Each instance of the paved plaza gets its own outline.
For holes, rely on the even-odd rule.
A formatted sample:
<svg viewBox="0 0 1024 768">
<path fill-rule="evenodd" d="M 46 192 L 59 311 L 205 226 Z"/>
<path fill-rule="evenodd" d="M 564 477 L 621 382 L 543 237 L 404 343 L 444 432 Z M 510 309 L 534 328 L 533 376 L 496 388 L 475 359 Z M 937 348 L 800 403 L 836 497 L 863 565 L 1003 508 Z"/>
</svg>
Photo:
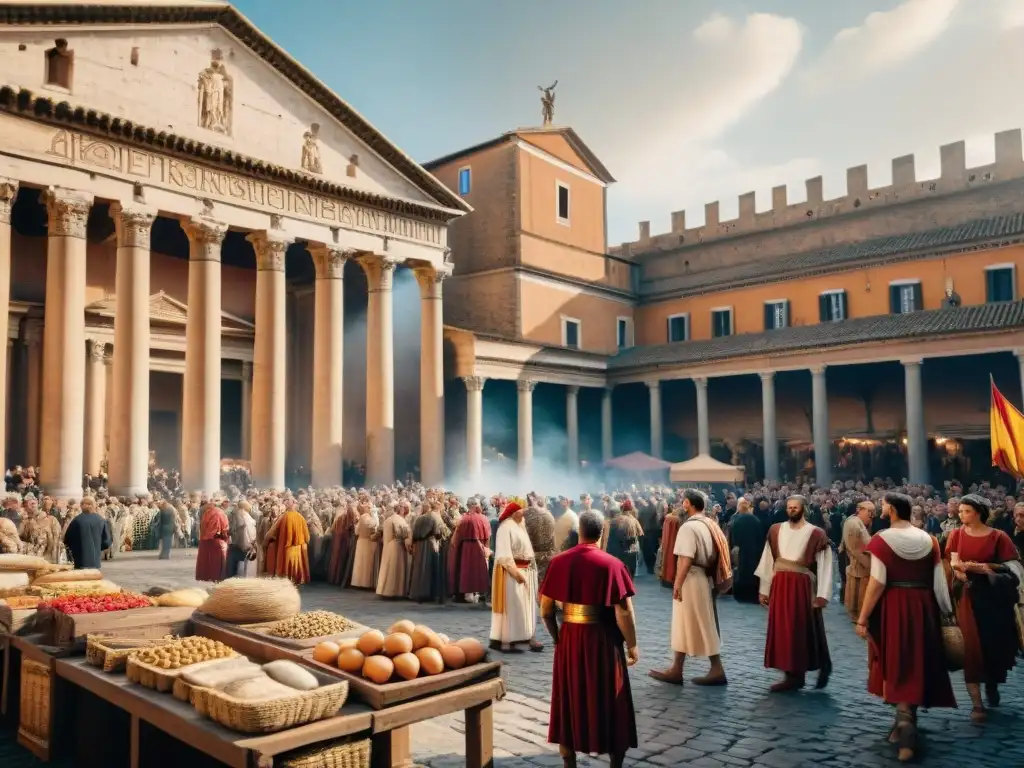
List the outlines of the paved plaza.
<svg viewBox="0 0 1024 768">
<path fill-rule="evenodd" d="M 868 768 L 898 764 L 884 737 L 892 717 L 891 710 L 866 693 L 865 649 L 839 607 L 827 609 L 827 623 L 835 670 L 827 690 L 769 696 L 767 690 L 778 674 L 762 667 L 766 611 L 758 606 L 739 605 L 727 597 L 720 604 L 724 659 L 730 682 L 727 688 L 703 689 L 690 685 L 680 688 L 657 683 L 645 675 L 650 666 L 667 664 L 671 595 L 650 576 L 639 577 L 636 603 L 641 662 L 631 673 L 641 747 L 630 752 L 627 765 L 649 768 L 659 766 L 795 768 L 821 766 Z M 961 709 L 922 713 L 920 720 L 927 748 L 921 762 L 927 765 L 987 767 L 1024 765 L 1024 744 L 1019 736 L 1024 718 L 1024 682 L 1018 669 L 1004 690 L 1003 705 L 982 728 L 968 722 L 969 701 L 960 676 L 953 677 Z M 494 741 L 497 767 L 560 766 L 558 754 L 546 741 L 552 653 L 549 646 L 542 654 L 527 653 L 505 656 L 508 696 L 496 706 Z M 386 601 L 368 593 L 316 584 L 302 588 L 304 609 L 330 609 L 381 629 L 399 618 L 409 618 L 452 636 L 488 637 L 490 615 L 485 607 L 468 605 L 424 606 L 404 601 Z M 104 566 L 104 574 L 122 586 L 137 589 L 194 585 L 195 550 L 175 550 L 171 562 L 157 561 L 155 553 L 129 553 Z M 413 728 L 413 752 L 417 761 L 433 768 L 463 766 L 462 717 L 448 716 Z M 8 733 L 0 739 L 0 763 L 14 766 L 6 760 L 14 738 Z M 706 671 L 707 661 L 696 660 L 686 673 L 688 678 Z M 580 764 L 597 764 L 603 761 L 591 759 Z"/>
</svg>

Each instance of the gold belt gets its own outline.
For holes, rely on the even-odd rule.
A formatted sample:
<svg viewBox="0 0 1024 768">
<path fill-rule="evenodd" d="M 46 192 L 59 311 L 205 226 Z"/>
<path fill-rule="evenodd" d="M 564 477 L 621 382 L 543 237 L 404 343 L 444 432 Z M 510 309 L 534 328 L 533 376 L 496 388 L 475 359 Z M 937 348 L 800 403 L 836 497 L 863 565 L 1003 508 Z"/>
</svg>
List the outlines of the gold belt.
<svg viewBox="0 0 1024 768">
<path fill-rule="evenodd" d="M 562 606 L 562 618 L 564 623 L 581 624 L 588 624 L 597 623 L 600 619 L 602 609 L 598 606 L 564 603 Z"/>
<path fill-rule="evenodd" d="M 774 561 L 776 571 L 796 573 L 811 576 L 815 575 L 807 567 L 799 563 L 790 560 L 779 558 Z"/>
</svg>

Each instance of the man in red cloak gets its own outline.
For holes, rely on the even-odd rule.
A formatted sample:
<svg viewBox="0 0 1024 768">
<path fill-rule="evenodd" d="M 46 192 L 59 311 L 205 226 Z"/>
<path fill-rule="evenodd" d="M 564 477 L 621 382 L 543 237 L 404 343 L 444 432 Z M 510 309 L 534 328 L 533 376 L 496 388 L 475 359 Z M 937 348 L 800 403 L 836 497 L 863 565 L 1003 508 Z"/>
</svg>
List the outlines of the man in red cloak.
<svg viewBox="0 0 1024 768">
<path fill-rule="evenodd" d="M 224 579 L 226 566 L 229 534 L 229 523 L 226 515 L 220 507 L 211 501 L 206 504 L 200 523 L 200 538 L 196 564 L 195 577 L 197 581 L 210 581 L 217 582 Z"/>
<path fill-rule="evenodd" d="M 566 768 L 576 767 L 576 752 L 608 755 L 611 768 L 622 766 L 626 750 L 638 745 L 635 716 L 627 668 L 639 660 L 634 613 L 631 598 L 636 593 L 629 572 L 622 562 L 596 547 L 604 528 L 603 516 L 595 510 L 585 510 L 579 517 L 579 545 L 555 556 L 551 561 L 541 591 L 541 615 L 555 645 L 548 741 L 558 744 Z M 556 602 L 562 604 L 562 625 L 556 621 Z"/>
<path fill-rule="evenodd" d="M 474 497 L 469 502 L 467 512 L 462 515 L 456 528 L 450 546 L 451 556 L 449 562 L 449 592 L 459 598 L 469 600 L 488 591 L 490 580 L 488 563 L 491 553 L 488 547 L 491 535 L 490 522 L 484 515 L 478 498 Z"/>
<path fill-rule="evenodd" d="M 807 503 L 803 496 L 795 495 L 787 498 L 786 511 L 788 522 L 772 525 L 756 574 L 760 581 L 760 602 L 769 608 L 768 624 L 765 651 L 765 667 L 784 671 L 784 679 L 770 687 L 772 692 L 796 691 L 804 686 L 806 671 L 819 670 L 816 688 L 825 688 L 832 669 L 822 612 L 832 593 L 832 551 L 825 531 L 806 521 Z"/>
</svg>

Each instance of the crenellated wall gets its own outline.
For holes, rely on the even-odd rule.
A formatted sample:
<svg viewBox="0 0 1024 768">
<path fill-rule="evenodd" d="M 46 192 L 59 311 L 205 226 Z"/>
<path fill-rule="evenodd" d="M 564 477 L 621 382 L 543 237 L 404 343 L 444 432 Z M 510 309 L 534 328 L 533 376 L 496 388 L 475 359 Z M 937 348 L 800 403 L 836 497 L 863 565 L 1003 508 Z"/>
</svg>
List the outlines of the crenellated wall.
<svg viewBox="0 0 1024 768">
<path fill-rule="evenodd" d="M 831 200 L 824 200 L 822 176 L 806 180 L 806 200 L 790 204 L 785 185 L 773 188 L 771 210 L 756 212 L 754 191 L 739 196 L 739 214 L 736 219 L 720 221 L 718 201 L 706 203 L 704 226 L 687 228 L 685 210 L 671 213 L 671 232 L 651 235 L 649 220 L 639 222 L 639 239 L 611 248 L 610 252 L 640 259 L 668 251 L 675 253 L 684 252 L 708 242 L 820 222 L 854 213 L 866 213 L 876 209 L 935 198 L 1024 177 L 1024 158 L 1021 129 L 999 132 L 994 137 L 995 163 L 967 169 L 965 141 L 961 141 L 940 147 L 941 173 L 937 179 L 917 180 L 914 155 L 906 155 L 892 160 L 892 185 L 871 189 L 866 164 L 847 169 L 847 195 Z M 821 229 L 821 246 L 836 245 L 836 239 Z"/>
</svg>

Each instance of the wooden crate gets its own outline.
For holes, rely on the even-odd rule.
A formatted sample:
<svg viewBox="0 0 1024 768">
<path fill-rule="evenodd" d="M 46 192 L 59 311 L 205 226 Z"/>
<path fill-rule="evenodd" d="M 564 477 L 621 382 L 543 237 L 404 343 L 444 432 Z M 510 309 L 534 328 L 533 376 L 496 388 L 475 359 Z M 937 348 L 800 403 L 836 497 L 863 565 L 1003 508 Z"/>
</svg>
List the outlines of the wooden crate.
<svg viewBox="0 0 1024 768">
<path fill-rule="evenodd" d="M 259 636 L 268 642 L 297 650 L 312 649 L 322 642 L 329 641 L 337 642 L 343 639 L 356 639 L 372 628 L 358 624 L 351 629 L 341 633 L 325 636 L 303 639 L 284 638 L 271 635 L 270 630 L 279 622 L 269 622 L 259 624 L 237 625 L 238 629 L 246 632 L 250 632 Z"/>
<path fill-rule="evenodd" d="M 61 647 L 74 646 L 84 648 L 89 634 L 104 634 L 110 636 L 128 636 L 138 639 L 159 639 L 167 635 L 188 635 L 188 626 L 194 609 L 190 607 L 151 607 L 99 613 L 65 614 L 59 611 L 46 611 L 51 617 L 46 636 L 48 644 Z"/>
</svg>

